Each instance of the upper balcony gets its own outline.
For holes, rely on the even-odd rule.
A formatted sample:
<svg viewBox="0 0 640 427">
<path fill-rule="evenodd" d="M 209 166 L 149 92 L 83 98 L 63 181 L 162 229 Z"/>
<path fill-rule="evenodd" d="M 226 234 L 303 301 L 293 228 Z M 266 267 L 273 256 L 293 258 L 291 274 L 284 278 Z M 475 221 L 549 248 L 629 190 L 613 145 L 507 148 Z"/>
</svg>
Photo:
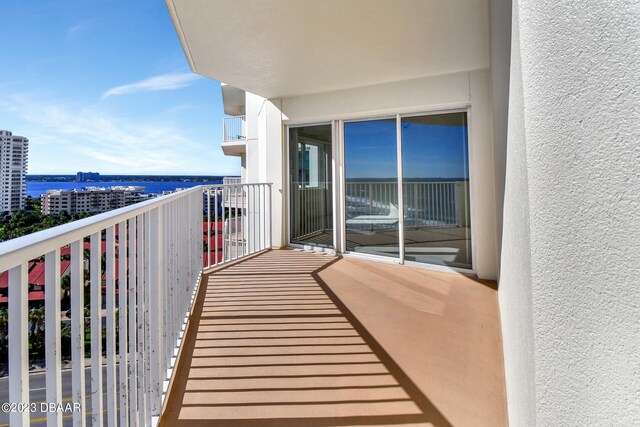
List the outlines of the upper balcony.
<svg viewBox="0 0 640 427">
<path fill-rule="evenodd" d="M 225 117 L 223 120 L 223 140 L 221 145 L 225 155 L 232 156 L 240 156 L 246 152 L 246 116 L 242 115 L 241 116 L 229 117 Z"/>
</svg>

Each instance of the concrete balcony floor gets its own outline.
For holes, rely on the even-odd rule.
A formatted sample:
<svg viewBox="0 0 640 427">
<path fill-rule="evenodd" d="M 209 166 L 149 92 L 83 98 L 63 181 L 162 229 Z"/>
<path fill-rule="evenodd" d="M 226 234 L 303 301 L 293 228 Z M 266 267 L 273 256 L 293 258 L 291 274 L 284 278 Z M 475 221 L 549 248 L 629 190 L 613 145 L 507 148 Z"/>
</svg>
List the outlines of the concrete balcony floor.
<svg viewBox="0 0 640 427">
<path fill-rule="evenodd" d="M 200 288 L 171 384 L 161 426 L 330 426 L 365 425 L 502 426 L 507 424 L 499 314 L 495 284 L 466 276 L 293 250 L 273 250 L 221 269 L 206 276 Z"/>
</svg>

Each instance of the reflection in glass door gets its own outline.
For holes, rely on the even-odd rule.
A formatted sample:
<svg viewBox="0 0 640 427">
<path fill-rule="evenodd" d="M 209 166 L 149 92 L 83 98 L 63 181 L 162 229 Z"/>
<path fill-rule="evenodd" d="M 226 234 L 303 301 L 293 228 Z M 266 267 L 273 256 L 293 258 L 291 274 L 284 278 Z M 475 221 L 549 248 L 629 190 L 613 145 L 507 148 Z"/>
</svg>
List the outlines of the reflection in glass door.
<svg viewBox="0 0 640 427">
<path fill-rule="evenodd" d="M 290 243 L 323 247 L 333 247 L 332 179 L 332 153 L 331 149 L 332 137 L 332 131 L 331 124 L 323 125 L 289 128 L 289 165 L 290 211 Z"/>
<path fill-rule="evenodd" d="M 469 167 L 466 112 L 408 117 L 402 117 L 402 157 L 404 224 L 404 244 L 405 260 L 435 264 L 468 269 L 472 269 L 471 248 L 471 234 L 469 192 Z"/>
<path fill-rule="evenodd" d="M 346 250 L 350 251 L 399 258 L 398 170 L 397 163 L 396 119 L 385 119 L 344 123 L 345 214 L 346 236 Z"/>
</svg>

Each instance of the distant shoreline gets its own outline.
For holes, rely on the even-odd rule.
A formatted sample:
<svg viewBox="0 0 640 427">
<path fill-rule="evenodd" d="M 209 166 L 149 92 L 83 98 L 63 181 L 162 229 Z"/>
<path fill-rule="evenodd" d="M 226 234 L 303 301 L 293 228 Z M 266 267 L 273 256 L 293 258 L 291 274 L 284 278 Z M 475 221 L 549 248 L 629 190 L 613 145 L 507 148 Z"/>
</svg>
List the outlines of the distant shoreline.
<svg viewBox="0 0 640 427">
<path fill-rule="evenodd" d="M 84 181 L 78 183 L 89 185 L 92 183 L 107 182 L 129 182 L 131 181 L 144 182 L 222 182 L 224 176 L 212 175 L 205 176 L 203 175 L 100 175 L 99 181 Z M 76 182 L 76 175 L 52 174 L 27 174 L 24 179 L 28 182 Z"/>
<path fill-rule="evenodd" d="M 144 194 L 162 194 L 166 192 L 174 191 L 179 188 L 190 188 L 200 185 L 218 185 L 222 183 L 222 177 L 215 177 L 155 176 L 136 176 L 134 180 L 123 180 L 127 176 L 105 176 L 105 178 L 116 179 L 120 180 L 87 182 L 78 182 L 69 178 L 56 175 L 47 179 L 33 180 L 27 180 L 26 185 L 27 195 L 36 199 L 50 190 L 62 190 L 67 191 L 89 187 L 102 187 L 127 186 L 144 187 Z"/>
</svg>

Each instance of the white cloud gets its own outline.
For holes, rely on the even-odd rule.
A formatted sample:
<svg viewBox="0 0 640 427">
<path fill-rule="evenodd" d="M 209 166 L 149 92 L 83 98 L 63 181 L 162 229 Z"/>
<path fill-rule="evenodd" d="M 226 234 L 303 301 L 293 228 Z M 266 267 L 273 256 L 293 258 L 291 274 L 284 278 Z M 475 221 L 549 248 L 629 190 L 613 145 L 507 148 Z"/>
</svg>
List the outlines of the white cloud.
<svg viewBox="0 0 640 427">
<path fill-rule="evenodd" d="M 169 73 L 166 74 L 155 76 L 136 82 L 120 86 L 114 87 L 106 91 L 102 96 L 103 99 L 111 96 L 136 93 L 141 92 L 150 91 L 173 90 L 189 86 L 200 77 L 198 75 L 191 73 Z"/>
<path fill-rule="evenodd" d="M 29 124 L 29 132 L 22 132 L 34 142 L 29 154 L 30 173 L 67 173 L 87 168 L 105 173 L 146 174 L 237 174 L 238 163 L 222 156 L 221 150 L 216 150 L 213 141 L 190 135 L 178 126 L 160 118 L 131 119 L 104 112 L 99 107 L 48 102 L 40 98 L 22 95 L 13 95 L 0 100 L 0 110 L 20 118 Z"/>
<path fill-rule="evenodd" d="M 70 39 L 83 32 L 89 28 L 91 22 L 92 21 L 88 20 L 78 24 L 67 29 L 66 34 L 67 39 Z"/>
</svg>

